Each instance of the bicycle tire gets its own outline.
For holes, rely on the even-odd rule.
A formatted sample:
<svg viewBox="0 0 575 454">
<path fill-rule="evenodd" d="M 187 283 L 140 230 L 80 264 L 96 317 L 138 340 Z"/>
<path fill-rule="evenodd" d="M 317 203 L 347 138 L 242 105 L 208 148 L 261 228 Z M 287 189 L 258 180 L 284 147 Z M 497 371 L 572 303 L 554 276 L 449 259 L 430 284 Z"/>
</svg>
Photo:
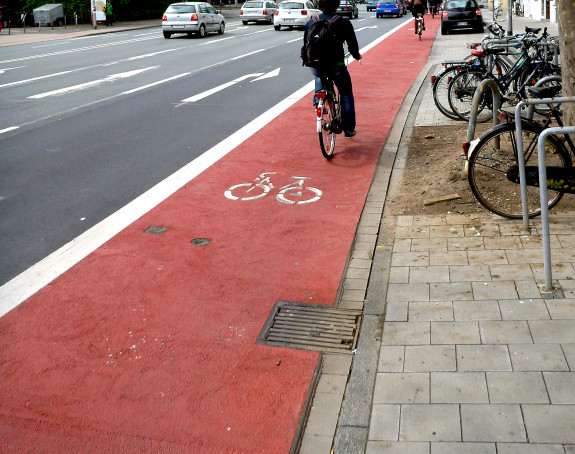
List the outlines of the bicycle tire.
<svg viewBox="0 0 575 454">
<path fill-rule="evenodd" d="M 321 99 L 318 105 L 318 110 L 320 117 L 319 131 L 318 131 L 320 146 L 323 156 L 328 160 L 332 158 L 335 147 L 336 135 L 331 129 L 331 125 L 335 118 L 335 108 L 333 98 L 329 95 L 325 98 Z"/>
<path fill-rule="evenodd" d="M 451 109 L 462 121 L 469 121 L 473 99 L 476 90 L 480 83 L 486 78 L 491 77 L 490 74 L 483 70 L 469 69 L 468 71 L 462 72 L 453 77 L 448 88 L 448 101 Z M 476 122 L 481 123 L 485 122 L 493 117 L 492 107 L 493 105 L 491 90 L 486 90 L 478 108 Z"/>
<path fill-rule="evenodd" d="M 497 22 L 502 22 L 506 20 L 507 18 L 507 11 L 502 8 L 499 8 L 494 11 L 494 20 Z"/>
<path fill-rule="evenodd" d="M 552 64 L 547 64 L 537 67 L 538 63 L 531 63 L 533 64 L 526 65 L 518 76 L 517 86 L 517 90 L 521 89 L 521 95 L 523 99 L 527 99 L 531 97 L 528 91 L 528 88 L 533 86 L 541 79 L 548 76 L 561 76 L 561 69 L 559 66 Z M 545 116 L 549 113 L 549 109 L 547 105 L 535 105 L 535 111 L 539 114 Z M 555 85 L 554 83 L 546 84 L 546 86 Z"/>
<path fill-rule="evenodd" d="M 448 89 L 450 80 L 459 72 L 457 65 L 443 69 L 438 75 L 435 76 L 435 81 L 432 87 L 433 100 L 436 106 L 441 113 L 448 118 L 454 120 L 462 120 L 451 109 L 448 99 Z"/>
<path fill-rule="evenodd" d="M 510 181 L 507 177 L 507 173 L 512 167 L 517 165 L 517 156 L 515 123 L 507 123 L 495 127 L 483 134 L 469 158 L 468 169 L 468 182 L 471 190 L 478 202 L 490 211 L 500 216 L 511 219 L 522 219 L 522 210 L 520 184 Z M 526 165 L 537 165 L 538 156 L 537 139 L 543 128 L 532 123 L 523 123 L 523 145 Z M 551 166 L 571 167 L 571 158 L 568 152 L 555 137 L 549 136 L 546 141 L 546 165 Z M 530 218 L 541 214 L 540 203 L 540 188 L 532 186 L 527 186 L 528 213 Z M 560 201 L 564 192 L 548 190 L 548 209 L 553 207 Z M 496 139 L 499 139 L 499 147 L 496 146 Z"/>
</svg>

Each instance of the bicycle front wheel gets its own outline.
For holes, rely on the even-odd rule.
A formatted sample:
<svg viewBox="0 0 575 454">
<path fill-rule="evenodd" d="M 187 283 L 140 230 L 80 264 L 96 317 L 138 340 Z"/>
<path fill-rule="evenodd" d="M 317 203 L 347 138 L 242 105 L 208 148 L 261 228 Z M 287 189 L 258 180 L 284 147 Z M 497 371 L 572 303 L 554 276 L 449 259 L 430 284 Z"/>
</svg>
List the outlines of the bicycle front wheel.
<svg viewBox="0 0 575 454">
<path fill-rule="evenodd" d="M 335 118 L 335 108 L 333 100 L 331 97 L 320 99 L 318 106 L 318 130 L 320 146 L 323 156 L 327 159 L 332 159 L 335 147 L 336 135 L 332 128 L 332 124 Z"/>
<path fill-rule="evenodd" d="M 522 209 L 520 185 L 508 179 L 508 172 L 517 169 L 517 144 L 515 128 L 515 123 L 509 123 L 500 125 L 488 131 L 482 136 L 469 158 L 468 177 L 470 188 L 477 200 L 490 211 L 500 216 L 512 219 L 522 218 Z M 524 123 L 522 127 L 523 133 L 523 146 L 526 166 L 536 166 L 538 161 L 537 140 L 543 129 L 535 125 Z M 545 144 L 546 162 L 547 166 L 571 167 L 571 162 L 570 156 L 565 149 L 553 136 L 549 136 Z M 540 215 L 540 187 L 527 186 L 527 198 L 529 218 Z M 548 190 L 548 207 L 553 208 L 563 196 L 563 192 Z"/>
</svg>

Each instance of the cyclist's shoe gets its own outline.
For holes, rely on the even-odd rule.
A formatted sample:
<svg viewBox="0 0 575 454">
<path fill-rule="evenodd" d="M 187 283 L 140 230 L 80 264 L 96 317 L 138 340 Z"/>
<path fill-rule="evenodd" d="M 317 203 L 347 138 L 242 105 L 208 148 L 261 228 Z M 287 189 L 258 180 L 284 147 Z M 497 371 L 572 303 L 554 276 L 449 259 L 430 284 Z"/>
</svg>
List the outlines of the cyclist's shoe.
<svg viewBox="0 0 575 454">
<path fill-rule="evenodd" d="M 356 131 L 355 130 L 351 132 L 345 132 L 345 138 L 351 138 L 355 136 L 356 135 Z"/>
</svg>

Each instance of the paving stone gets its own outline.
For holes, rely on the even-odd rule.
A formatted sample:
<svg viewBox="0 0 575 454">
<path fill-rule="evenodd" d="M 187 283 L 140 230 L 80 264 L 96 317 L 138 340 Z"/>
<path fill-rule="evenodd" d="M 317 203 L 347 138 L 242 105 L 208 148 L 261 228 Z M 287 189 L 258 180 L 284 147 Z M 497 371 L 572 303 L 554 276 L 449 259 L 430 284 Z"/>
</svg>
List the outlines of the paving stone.
<svg viewBox="0 0 575 454">
<path fill-rule="evenodd" d="M 520 405 L 504 404 L 461 404 L 461 415 L 462 433 L 463 441 L 486 442 L 526 442 L 527 440 L 522 417 Z"/>
<path fill-rule="evenodd" d="M 393 244 L 393 252 L 411 252 L 411 249 L 412 239 L 408 238 L 404 239 L 396 239 Z"/>
<path fill-rule="evenodd" d="M 549 319 L 551 318 L 544 300 L 540 299 L 520 299 L 518 300 L 501 300 L 499 304 L 503 320 L 538 320 Z"/>
<path fill-rule="evenodd" d="M 561 346 L 566 359 L 571 371 L 575 371 L 575 344 L 571 343 L 573 344 L 562 344 Z"/>
<path fill-rule="evenodd" d="M 547 307 L 552 319 L 575 319 L 575 299 L 551 299 L 546 301 Z"/>
<path fill-rule="evenodd" d="M 451 302 L 409 302 L 409 321 L 427 321 L 446 320 L 448 321 L 453 320 L 453 306 Z"/>
<path fill-rule="evenodd" d="M 399 436 L 399 429 L 400 409 L 400 405 L 378 404 L 374 404 L 373 407 L 369 430 L 368 440 L 378 440 L 397 441 Z"/>
<path fill-rule="evenodd" d="M 507 264 L 508 262 L 505 252 L 502 250 L 486 250 L 482 251 L 468 251 L 468 261 L 470 265 L 484 265 L 503 264 Z"/>
<path fill-rule="evenodd" d="M 299 449 L 298 454 L 330 454 L 331 449 L 333 440 L 333 436 L 319 435 L 310 433 L 306 430 L 302 439 L 301 445 Z"/>
<path fill-rule="evenodd" d="M 575 343 L 575 320 L 538 320 L 528 322 L 534 342 L 537 343 L 561 343 L 559 344 Z"/>
<path fill-rule="evenodd" d="M 451 371 L 456 371 L 456 355 L 455 346 L 445 345 L 423 345 L 419 346 L 406 346 L 405 355 L 404 370 L 408 372 Z"/>
<path fill-rule="evenodd" d="M 345 390 L 347 382 L 347 375 L 328 374 L 322 371 L 322 373 L 317 385 L 316 393 L 329 393 L 343 397 Z"/>
<path fill-rule="evenodd" d="M 516 290 L 519 298 L 522 299 L 537 299 L 541 297 L 541 294 L 536 282 L 534 281 L 515 281 Z"/>
<path fill-rule="evenodd" d="M 491 224 L 484 223 L 479 224 L 469 225 L 465 227 L 465 237 L 485 237 L 489 240 L 494 237 L 499 237 L 500 233 L 499 227 L 495 224 L 489 223 Z"/>
<path fill-rule="evenodd" d="M 389 277 L 389 283 L 396 283 L 407 284 L 409 281 L 409 273 L 410 267 L 391 267 Z"/>
<path fill-rule="evenodd" d="M 378 373 L 376 378 L 373 401 L 374 403 L 383 404 L 422 403 L 429 403 L 430 399 L 429 392 L 429 374 L 425 373 Z"/>
<path fill-rule="evenodd" d="M 458 345 L 456 349 L 457 355 L 457 371 L 511 371 L 511 363 L 506 345 Z"/>
<path fill-rule="evenodd" d="M 502 249 L 500 250 L 509 249 L 521 249 L 523 246 L 520 237 L 512 236 L 514 237 L 492 237 L 487 241 L 485 241 L 485 249 Z"/>
<path fill-rule="evenodd" d="M 412 238 L 410 239 L 419 238 L 429 238 L 429 226 L 410 227 L 412 226 L 397 226 L 395 232 L 395 238 Z"/>
<path fill-rule="evenodd" d="M 443 238 L 464 237 L 463 227 L 458 225 L 433 225 L 429 227 L 429 234 L 430 238 L 439 238 L 437 237 Z"/>
<path fill-rule="evenodd" d="M 485 250 L 484 242 L 483 238 L 471 237 L 465 237 L 463 238 L 448 238 L 448 250 L 451 251 Z"/>
<path fill-rule="evenodd" d="M 569 368 L 559 344 L 512 344 L 508 346 L 511 360 L 514 371 L 568 371 Z"/>
<path fill-rule="evenodd" d="M 431 454 L 496 454 L 496 447 L 495 443 L 476 443 L 454 442 L 431 442 Z"/>
<path fill-rule="evenodd" d="M 544 372 L 543 374 L 552 404 L 575 404 L 575 372 Z"/>
<path fill-rule="evenodd" d="M 328 354 L 324 354 L 322 364 L 322 374 L 331 374 L 344 375 L 347 377 L 349 373 L 352 361 L 352 357 L 350 355 Z"/>
<path fill-rule="evenodd" d="M 387 296 L 387 301 L 429 301 L 430 293 L 429 284 L 422 283 L 420 284 L 389 284 Z"/>
<path fill-rule="evenodd" d="M 380 354 L 378 362 L 378 372 L 402 372 L 403 370 L 404 356 L 405 346 L 392 346 L 382 345 L 380 350 Z"/>
<path fill-rule="evenodd" d="M 428 442 L 415 442 L 411 443 L 399 442 L 375 441 L 368 441 L 365 454 L 383 454 L 381 453 L 390 454 L 430 454 L 430 447 Z"/>
<path fill-rule="evenodd" d="M 497 301 L 493 300 L 486 300 L 484 301 L 454 301 L 453 306 L 455 320 L 501 320 L 501 315 L 499 305 Z"/>
<path fill-rule="evenodd" d="M 485 373 L 481 372 L 431 372 L 431 403 L 489 403 Z"/>
<path fill-rule="evenodd" d="M 382 341 L 384 345 L 422 345 L 430 343 L 430 322 L 386 322 L 384 325 Z"/>
<path fill-rule="evenodd" d="M 392 257 L 391 266 L 429 266 L 429 252 L 423 251 L 421 252 L 396 252 L 392 253 Z"/>
<path fill-rule="evenodd" d="M 571 263 L 558 263 L 554 262 L 556 263 L 552 263 L 552 273 L 553 279 L 572 279 L 575 274 L 575 271 Z M 539 280 L 544 281 L 545 277 L 545 273 L 543 264 L 531 264 L 531 266 L 535 280 Z"/>
<path fill-rule="evenodd" d="M 450 281 L 453 282 L 470 281 L 468 282 L 475 281 L 483 282 L 486 281 L 491 281 L 491 275 L 490 271 L 489 266 L 485 265 L 456 265 L 454 266 L 449 266 L 450 276 Z"/>
<path fill-rule="evenodd" d="M 412 226 L 413 224 L 413 216 L 409 215 L 410 216 L 403 216 L 401 215 L 397 217 L 397 222 L 396 220 L 397 226 Z"/>
<path fill-rule="evenodd" d="M 512 264 L 527 263 L 535 264 L 539 264 L 543 263 L 543 255 L 541 250 L 537 249 L 525 249 L 521 250 L 507 250 L 507 255 L 508 263 Z"/>
<path fill-rule="evenodd" d="M 461 321 L 453 322 L 431 321 L 431 344 L 480 344 L 480 337 L 478 323 L 474 321 Z"/>
<path fill-rule="evenodd" d="M 562 443 L 567 443 L 571 444 L 575 443 L 575 411 L 575 405 L 523 405 L 522 408 L 527 432 L 530 443 L 551 443 L 555 444 Z"/>
<path fill-rule="evenodd" d="M 306 427 L 306 433 L 329 436 L 333 437 L 337 425 L 341 404 L 341 399 L 335 399 L 332 393 L 317 393 L 314 397 L 313 404 L 310 411 Z"/>
<path fill-rule="evenodd" d="M 517 293 L 515 283 L 512 281 L 501 281 L 499 282 L 473 282 L 471 283 L 473 291 L 473 299 L 478 300 L 488 300 L 496 298 L 500 300 L 503 299 L 517 299 L 519 298 Z"/>
<path fill-rule="evenodd" d="M 528 324 L 526 321 L 498 321 L 484 320 L 479 322 L 479 327 L 481 335 L 481 340 L 483 344 L 500 344 L 523 343 L 533 342 L 531 336 Z"/>
<path fill-rule="evenodd" d="M 415 238 L 417 239 L 412 239 L 411 247 L 411 251 L 415 252 L 426 251 L 443 251 L 447 250 L 448 241 L 447 238 L 433 238 L 421 239 Z"/>
<path fill-rule="evenodd" d="M 461 441 L 461 430 L 459 406 L 455 404 L 406 404 L 401 407 L 400 432 L 399 437 L 400 441 Z"/>
<path fill-rule="evenodd" d="M 497 443 L 497 453 L 500 454 L 564 454 L 563 446 L 559 444 L 543 444 L 521 443 Z"/>
<path fill-rule="evenodd" d="M 369 279 L 370 269 L 366 268 L 348 268 L 346 272 L 346 278 L 349 279 Z"/>
<path fill-rule="evenodd" d="M 533 280 L 534 278 L 532 270 L 530 264 L 506 264 L 504 265 L 490 265 L 490 269 L 491 275 L 493 281 L 504 281 L 527 280 Z"/>
<path fill-rule="evenodd" d="M 409 278 L 409 283 L 421 283 L 444 282 L 449 282 L 449 268 L 445 265 L 440 266 L 428 266 L 424 267 L 414 266 L 410 267 Z"/>
<path fill-rule="evenodd" d="M 438 226 L 447 224 L 446 218 L 442 216 L 415 215 L 413 221 L 414 225 L 419 225 Z"/>
<path fill-rule="evenodd" d="M 448 283 L 434 283 L 430 284 L 430 301 L 469 300 L 473 299 L 472 284 L 474 283 L 464 282 L 452 282 Z"/>
<path fill-rule="evenodd" d="M 463 251 L 430 251 L 430 265 L 469 265 L 467 256 L 467 252 Z"/>
<path fill-rule="evenodd" d="M 489 392 L 489 399 L 491 403 L 549 403 L 549 399 L 543 378 L 540 372 L 487 372 L 486 375 Z"/>
</svg>

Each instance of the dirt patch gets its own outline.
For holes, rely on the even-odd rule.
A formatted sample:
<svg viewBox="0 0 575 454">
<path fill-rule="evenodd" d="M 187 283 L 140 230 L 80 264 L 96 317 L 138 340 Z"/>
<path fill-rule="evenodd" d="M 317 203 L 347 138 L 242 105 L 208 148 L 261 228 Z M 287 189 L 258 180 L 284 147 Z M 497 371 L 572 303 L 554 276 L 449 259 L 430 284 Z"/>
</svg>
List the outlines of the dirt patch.
<svg viewBox="0 0 575 454">
<path fill-rule="evenodd" d="M 467 137 L 467 123 L 461 123 L 461 125 L 449 126 L 430 126 L 414 127 L 408 150 L 408 154 L 400 185 L 391 192 L 386 203 L 386 209 L 390 215 L 424 215 L 467 214 L 491 214 L 477 202 L 470 190 L 467 179 L 462 179 L 462 143 Z M 551 212 L 575 211 L 575 196 L 567 194 Z M 476 137 L 490 128 L 490 123 L 477 125 Z M 456 195 L 460 198 L 441 201 L 427 205 L 426 202 Z"/>
</svg>

